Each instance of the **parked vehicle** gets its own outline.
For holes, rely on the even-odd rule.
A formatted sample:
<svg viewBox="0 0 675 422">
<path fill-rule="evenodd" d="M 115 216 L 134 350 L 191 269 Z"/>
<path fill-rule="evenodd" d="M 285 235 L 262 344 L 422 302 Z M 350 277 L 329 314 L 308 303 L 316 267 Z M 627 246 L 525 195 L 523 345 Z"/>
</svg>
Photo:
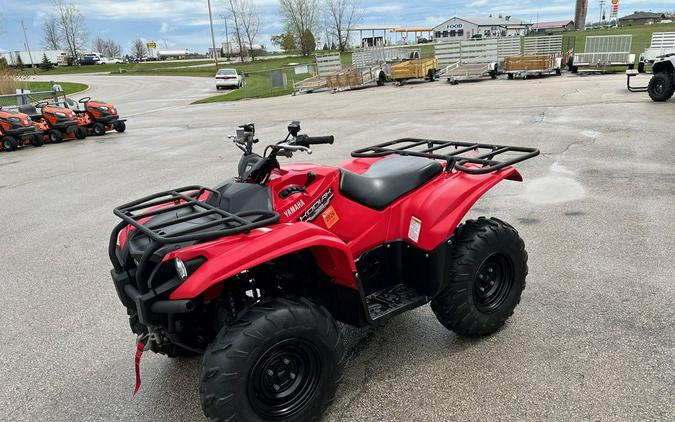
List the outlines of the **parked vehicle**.
<svg viewBox="0 0 675 422">
<path fill-rule="evenodd" d="M 215 77 L 215 81 L 216 89 L 219 90 L 222 88 L 239 88 L 243 86 L 243 79 L 242 75 L 238 73 L 236 69 L 219 69 Z"/>
<path fill-rule="evenodd" d="M 101 55 L 97 53 L 87 53 L 89 54 L 84 54 L 79 60 L 79 64 L 82 65 L 87 65 L 102 64 L 104 63 L 100 63 L 102 59 Z"/>
<path fill-rule="evenodd" d="M 29 143 L 37 147 L 42 146 L 44 142 L 41 134 L 35 129 L 29 116 L 25 114 L 4 109 L 0 105 L 0 149 L 4 151 L 13 151 L 24 145 Z"/>
<path fill-rule="evenodd" d="M 89 134 L 97 136 L 103 135 L 107 132 L 114 130 L 121 133 L 126 130 L 126 119 L 120 119 L 116 107 L 112 104 L 100 101 L 91 100 L 91 97 L 85 97 L 76 102 L 76 101 L 70 98 L 66 98 L 63 105 L 73 111 L 78 116 L 78 125 L 85 128 Z"/>
<path fill-rule="evenodd" d="M 538 149 L 406 138 L 353 151 L 351 160 L 338 167 L 296 163 L 280 166 L 278 158 L 311 152 L 312 145 L 333 144 L 333 136 L 312 137 L 300 134 L 300 123 L 291 122 L 285 140 L 267 146 L 263 155 L 254 154 L 255 125 L 242 125 L 233 140 L 242 153 L 237 176 L 214 187 L 190 186 L 157 193 L 115 208 L 114 214 L 123 220 L 110 233 L 109 252 L 115 289 L 129 316 L 131 328 L 137 335 L 137 390 L 140 385 L 138 366 L 144 349 L 172 357 L 204 353 L 200 391 L 202 409 L 211 420 L 264 421 L 316 421 L 335 395 L 346 358 L 342 335 L 335 321 L 361 327 L 380 324 L 397 314 L 431 303 L 432 310 L 444 327 L 466 336 L 485 336 L 501 328 L 519 302 L 527 273 L 527 253 L 515 227 L 495 218 L 480 218 L 459 224 L 474 202 L 501 180 L 523 180 L 512 165 L 538 155 Z"/>
<path fill-rule="evenodd" d="M 50 103 L 45 101 L 34 105 L 30 104 L 19 106 L 19 111 L 29 116 L 32 120 L 34 126 L 42 135 L 44 140 L 54 143 L 59 143 L 64 140 L 75 139 L 85 139 L 87 135 L 86 129 L 79 127 L 77 119 L 71 110 L 54 103 Z"/>
<path fill-rule="evenodd" d="M 669 100 L 675 92 L 675 53 L 660 56 L 655 62 L 652 67 L 653 75 L 649 83 L 647 90 L 650 97 L 653 101 L 660 102 Z"/>
</svg>

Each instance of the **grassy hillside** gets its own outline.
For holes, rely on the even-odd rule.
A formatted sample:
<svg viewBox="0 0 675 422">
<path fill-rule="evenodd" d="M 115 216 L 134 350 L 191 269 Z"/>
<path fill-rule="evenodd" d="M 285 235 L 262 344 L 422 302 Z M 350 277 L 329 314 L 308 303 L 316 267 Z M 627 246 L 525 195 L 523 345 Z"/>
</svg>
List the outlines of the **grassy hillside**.
<svg viewBox="0 0 675 422">
<path fill-rule="evenodd" d="M 651 37 L 653 32 L 671 32 L 675 31 L 675 22 L 668 24 L 643 25 L 639 26 L 625 26 L 616 28 L 602 29 L 595 29 L 583 31 L 573 31 L 564 34 L 565 38 L 574 37 L 574 43 L 575 51 L 580 52 L 584 51 L 586 36 L 592 36 L 615 35 L 633 34 L 632 48 L 632 52 L 638 56 L 650 45 Z"/>
</svg>

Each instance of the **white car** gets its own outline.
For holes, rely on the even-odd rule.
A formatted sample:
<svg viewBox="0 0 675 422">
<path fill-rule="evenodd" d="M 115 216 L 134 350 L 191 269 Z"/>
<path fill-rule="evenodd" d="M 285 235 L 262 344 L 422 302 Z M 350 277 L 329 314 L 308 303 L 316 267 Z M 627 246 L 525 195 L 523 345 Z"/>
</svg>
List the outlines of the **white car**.
<svg viewBox="0 0 675 422">
<path fill-rule="evenodd" d="M 222 88 L 240 88 L 243 84 L 243 77 L 238 73 L 236 69 L 219 69 L 215 76 L 215 82 L 217 90 L 219 90 Z"/>
</svg>

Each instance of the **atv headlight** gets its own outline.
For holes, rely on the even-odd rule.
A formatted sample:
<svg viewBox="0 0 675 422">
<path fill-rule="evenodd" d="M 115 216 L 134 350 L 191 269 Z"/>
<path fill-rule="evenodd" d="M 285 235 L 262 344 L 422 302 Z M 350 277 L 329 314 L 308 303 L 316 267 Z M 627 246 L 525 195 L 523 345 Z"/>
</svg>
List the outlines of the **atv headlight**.
<svg viewBox="0 0 675 422">
<path fill-rule="evenodd" d="M 108 111 L 109 108 L 105 106 L 101 106 L 97 108 L 100 110 L 103 111 Z"/>
<path fill-rule="evenodd" d="M 55 112 L 54 114 L 58 117 L 63 118 L 67 118 L 67 115 L 65 113 L 61 112 Z"/>
<path fill-rule="evenodd" d="M 188 276 L 188 273 L 187 268 L 184 262 L 180 258 L 176 258 L 174 261 L 175 268 L 177 273 L 181 280 L 185 280 Z"/>
</svg>

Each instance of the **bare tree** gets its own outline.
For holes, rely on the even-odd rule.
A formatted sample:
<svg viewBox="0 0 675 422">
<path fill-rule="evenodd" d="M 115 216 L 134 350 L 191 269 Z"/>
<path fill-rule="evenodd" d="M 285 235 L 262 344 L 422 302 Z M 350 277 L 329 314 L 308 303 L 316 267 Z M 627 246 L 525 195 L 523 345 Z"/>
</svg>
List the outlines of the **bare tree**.
<svg viewBox="0 0 675 422">
<path fill-rule="evenodd" d="M 56 18 L 52 17 L 45 22 L 43 29 L 43 37 L 42 44 L 44 49 L 51 50 L 61 50 L 62 38 Z"/>
<path fill-rule="evenodd" d="M 64 0 L 54 0 L 53 4 L 53 8 L 56 14 L 56 20 L 58 29 L 61 34 L 71 57 L 75 60 L 79 58 L 79 53 L 85 46 L 88 37 L 84 22 L 84 18 L 77 6 Z"/>
<path fill-rule="evenodd" d="M 243 26 L 243 16 L 241 4 L 241 0 L 228 0 L 226 5 L 228 12 L 232 15 L 232 19 L 234 24 L 233 33 L 233 37 L 238 47 L 240 59 L 242 63 L 244 60 L 245 49 L 244 40 L 245 36 Z"/>
<path fill-rule="evenodd" d="M 121 46 L 113 40 L 109 39 L 104 39 L 97 37 L 92 44 L 92 49 L 97 52 L 101 53 L 103 56 L 112 58 L 121 56 Z"/>
<path fill-rule="evenodd" d="M 107 57 L 116 58 L 121 57 L 122 53 L 122 50 L 121 45 L 118 44 L 112 40 L 108 40 L 106 45 L 106 49 L 105 53 Z"/>
<path fill-rule="evenodd" d="M 249 57 L 250 55 L 252 62 L 254 59 L 254 44 L 257 37 L 261 22 L 260 15 L 254 3 L 250 0 L 239 0 L 242 10 L 241 17 L 243 31 L 248 41 Z"/>
<path fill-rule="evenodd" d="M 280 0 L 280 7 L 283 18 L 287 26 L 297 41 L 303 55 L 308 55 L 316 49 L 316 41 L 314 35 L 319 29 L 319 0 Z"/>
<path fill-rule="evenodd" d="M 97 37 L 92 43 L 92 50 L 99 53 L 103 54 L 105 57 L 104 49 L 105 51 L 107 41 L 99 37 Z"/>
<path fill-rule="evenodd" d="M 360 20 L 359 7 L 358 0 L 325 0 L 325 16 L 327 32 L 333 37 L 337 37 L 339 51 L 343 53 L 348 46 L 350 34 L 353 29 L 355 24 Z"/>
<path fill-rule="evenodd" d="M 140 60 L 141 59 L 147 54 L 147 49 L 145 44 L 142 39 L 137 39 L 132 42 L 132 44 L 130 52 L 132 56 Z"/>
</svg>

